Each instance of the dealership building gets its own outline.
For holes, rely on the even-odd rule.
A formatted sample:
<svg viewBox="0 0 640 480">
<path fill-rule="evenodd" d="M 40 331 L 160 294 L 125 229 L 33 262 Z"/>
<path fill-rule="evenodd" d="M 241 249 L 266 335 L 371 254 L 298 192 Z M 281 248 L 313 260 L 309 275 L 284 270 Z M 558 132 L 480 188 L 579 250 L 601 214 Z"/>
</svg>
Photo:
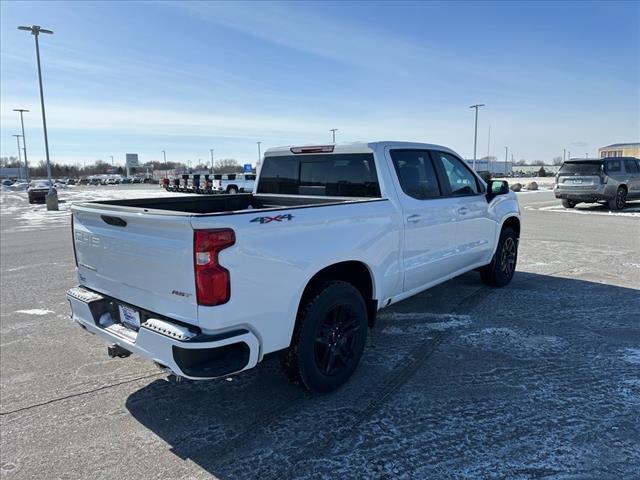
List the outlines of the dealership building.
<svg viewBox="0 0 640 480">
<path fill-rule="evenodd" d="M 612 157 L 633 157 L 640 158 L 640 142 L 636 142 L 634 143 L 618 143 L 599 148 L 598 153 L 599 158 Z"/>
</svg>

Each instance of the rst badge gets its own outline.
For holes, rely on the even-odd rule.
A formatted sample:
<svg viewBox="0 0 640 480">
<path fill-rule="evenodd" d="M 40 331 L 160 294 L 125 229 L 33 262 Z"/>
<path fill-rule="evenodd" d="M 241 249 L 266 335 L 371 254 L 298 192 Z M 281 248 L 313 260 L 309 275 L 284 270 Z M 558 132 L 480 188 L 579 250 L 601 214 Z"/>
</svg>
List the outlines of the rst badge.
<svg viewBox="0 0 640 480">
<path fill-rule="evenodd" d="M 263 224 L 274 222 L 290 221 L 295 217 L 290 214 L 285 214 L 283 215 L 279 215 L 272 217 L 268 216 L 258 217 L 254 218 L 250 221 L 251 223 L 256 222 Z"/>
</svg>

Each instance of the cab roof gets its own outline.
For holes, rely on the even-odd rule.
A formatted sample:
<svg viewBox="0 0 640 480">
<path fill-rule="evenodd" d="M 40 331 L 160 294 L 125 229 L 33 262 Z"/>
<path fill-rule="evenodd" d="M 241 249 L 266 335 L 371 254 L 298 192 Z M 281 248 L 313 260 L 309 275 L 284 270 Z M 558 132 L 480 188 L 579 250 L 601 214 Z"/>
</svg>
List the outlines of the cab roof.
<svg viewBox="0 0 640 480">
<path fill-rule="evenodd" d="M 280 156 L 296 154 L 327 154 L 350 153 L 373 153 L 379 146 L 394 148 L 421 149 L 431 149 L 445 151 L 457 154 L 449 148 L 441 145 L 417 142 L 397 141 L 374 141 L 370 142 L 337 143 L 335 144 L 329 142 L 324 144 L 320 143 L 314 144 L 290 145 L 270 148 L 265 151 L 265 156 Z"/>
</svg>

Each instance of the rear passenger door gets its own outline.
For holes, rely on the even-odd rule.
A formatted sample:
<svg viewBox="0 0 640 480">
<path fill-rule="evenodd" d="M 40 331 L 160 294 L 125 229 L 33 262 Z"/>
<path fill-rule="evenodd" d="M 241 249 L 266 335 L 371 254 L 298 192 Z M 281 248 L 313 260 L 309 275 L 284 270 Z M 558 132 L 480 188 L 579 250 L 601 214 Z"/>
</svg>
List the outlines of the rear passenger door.
<svg viewBox="0 0 640 480">
<path fill-rule="evenodd" d="M 404 291 L 410 291 L 434 283 L 455 271 L 456 237 L 456 200 L 443 197 L 432 160 L 427 150 L 401 149 L 393 149 L 389 151 L 395 173 L 395 181 L 403 212 L 404 224 L 404 247 L 403 251 Z"/>
<path fill-rule="evenodd" d="M 458 270 L 480 263 L 488 263 L 493 253 L 497 228 L 495 220 L 489 214 L 488 203 L 483 185 L 465 162 L 448 152 L 433 151 L 434 164 L 441 182 L 443 193 L 449 201 L 453 208 L 457 226 L 455 244 Z"/>
<path fill-rule="evenodd" d="M 636 198 L 640 197 L 640 174 L 638 166 L 638 162 L 634 159 L 624 159 L 624 167 L 626 171 L 627 184 L 628 190 L 628 198 Z"/>
</svg>

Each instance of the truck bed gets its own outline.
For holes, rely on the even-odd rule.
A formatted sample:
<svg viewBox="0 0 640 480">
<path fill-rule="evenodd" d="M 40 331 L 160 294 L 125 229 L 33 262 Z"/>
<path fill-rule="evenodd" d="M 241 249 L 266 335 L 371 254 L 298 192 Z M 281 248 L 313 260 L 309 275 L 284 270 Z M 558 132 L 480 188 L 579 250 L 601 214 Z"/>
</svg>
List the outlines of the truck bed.
<svg viewBox="0 0 640 480">
<path fill-rule="evenodd" d="M 85 206 L 97 206 L 108 209 L 119 209 L 123 207 L 127 209 L 142 209 L 147 212 L 154 211 L 165 211 L 180 214 L 186 213 L 204 215 L 224 214 L 241 211 L 275 209 L 319 205 L 332 205 L 373 199 L 361 199 L 355 198 L 300 196 L 255 195 L 249 193 L 248 194 L 201 196 L 184 196 L 169 198 L 162 197 L 152 198 L 97 201 L 81 205 Z"/>
</svg>

